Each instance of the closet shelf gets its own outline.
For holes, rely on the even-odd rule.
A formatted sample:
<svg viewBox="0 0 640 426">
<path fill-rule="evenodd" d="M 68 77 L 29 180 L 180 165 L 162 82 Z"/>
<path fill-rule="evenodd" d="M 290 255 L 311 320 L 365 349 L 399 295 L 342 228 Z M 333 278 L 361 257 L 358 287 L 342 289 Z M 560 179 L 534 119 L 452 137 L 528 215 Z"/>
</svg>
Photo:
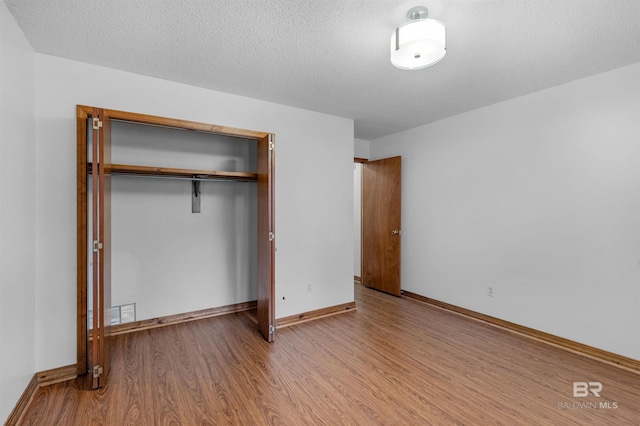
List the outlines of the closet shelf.
<svg viewBox="0 0 640 426">
<path fill-rule="evenodd" d="M 150 166 L 129 165 L 117 164 L 112 164 L 106 167 L 112 174 L 148 176 L 162 176 L 169 177 L 190 178 L 195 177 L 199 179 L 217 179 L 247 181 L 257 181 L 257 173 L 236 172 L 189 169 L 173 168 Z M 87 163 L 87 170 L 90 174 L 92 170 L 92 163 Z"/>
</svg>

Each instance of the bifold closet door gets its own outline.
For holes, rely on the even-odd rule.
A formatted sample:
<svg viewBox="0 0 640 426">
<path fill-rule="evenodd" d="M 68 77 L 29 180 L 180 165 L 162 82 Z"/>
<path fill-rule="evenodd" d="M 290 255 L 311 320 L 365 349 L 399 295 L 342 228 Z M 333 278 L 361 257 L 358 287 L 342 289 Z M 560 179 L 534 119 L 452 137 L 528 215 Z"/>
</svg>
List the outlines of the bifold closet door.
<svg viewBox="0 0 640 426">
<path fill-rule="evenodd" d="M 110 368 L 111 348 L 111 193 L 111 179 L 110 168 L 111 162 L 110 121 L 102 109 L 94 108 L 92 120 L 92 165 L 91 170 L 92 192 L 92 215 L 91 220 L 92 226 L 93 298 L 92 302 L 93 318 L 92 364 L 93 370 L 93 389 L 105 386 Z"/>
<path fill-rule="evenodd" d="M 267 341 L 273 341 L 275 329 L 274 308 L 275 297 L 274 289 L 275 241 L 274 214 L 274 189 L 275 163 L 273 135 L 267 135 L 259 140 L 257 148 L 258 154 L 258 253 L 258 270 L 257 313 L 258 329 Z"/>
</svg>

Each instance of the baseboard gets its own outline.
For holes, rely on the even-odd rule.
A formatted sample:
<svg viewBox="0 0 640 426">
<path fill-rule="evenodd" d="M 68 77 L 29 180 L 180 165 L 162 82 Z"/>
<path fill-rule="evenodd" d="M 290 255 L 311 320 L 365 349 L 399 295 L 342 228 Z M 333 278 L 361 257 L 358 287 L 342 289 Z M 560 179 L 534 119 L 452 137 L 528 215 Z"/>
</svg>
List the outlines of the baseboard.
<svg viewBox="0 0 640 426">
<path fill-rule="evenodd" d="M 443 309 L 475 319 L 512 332 L 517 333 L 571 352 L 611 365 L 627 370 L 636 374 L 640 374 L 640 361 L 610 352 L 577 342 L 517 324 L 494 317 L 473 311 L 403 290 L 401 295 Z"/>
<path fill-rule="evenodd" d="M 184 323 L 201 319 L 250 310 L 257 308 L 257 301 L 251 301 L 236 304 L 213 308 L 166 316 L 145 320 L 138 321 L 122 324 L 112 326 L 111 335 L 119 335 L 149 329 Z"/>
<path fill-rule="evenodd" d="M 359 283 L 361 283 L 361 277 L 357 276 L 354 275 L 354 282 Z"/>
<path fill-rule="evenodd" d="M 33 399 L 39 387 L 37 382 L 36 375 L 34 374 L 15 406 L 8 417 L 4 425 L 9 426 L 18 425 L 22 417 L 27 410 Z"/>
<path fill-rule="evenodd" d="M 75 379 L 77 376 L 77 366 L 75 364 L 39 372 L 34 374 L 9 416 L 4 424 L 6 426 L 18 425 L 32 402 L 39 388 L 60 382 Z"/>
<path fill-rule="evenodd" d="M 276 319 L 276 328 L 282 328 L 301 323 L 317 319 L 353 311 L 357 310 L 355 301 L 339 305 L 338 305 L 290 316 Z"/>
<path fill-rule="evenodd" d="M 76 364 L 56 368 L 36 373 L 36 378 L 38 387 L 46 386 L 65 381 L 72 380 L 78 377 Z"/>
</svg>

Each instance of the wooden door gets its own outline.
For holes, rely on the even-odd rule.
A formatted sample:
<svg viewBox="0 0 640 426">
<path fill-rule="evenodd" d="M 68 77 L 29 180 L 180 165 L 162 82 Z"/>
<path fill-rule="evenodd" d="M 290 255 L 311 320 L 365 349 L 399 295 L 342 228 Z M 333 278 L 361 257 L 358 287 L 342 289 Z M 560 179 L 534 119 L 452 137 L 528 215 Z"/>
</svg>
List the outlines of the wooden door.
<svg viewBox="0 0 640 426">
<path fill-rule="evenodd" d="M 111 179 L 110 168 L 111 162 L 110 121 L 102 109 L 94 108 L 92 119 L 92 165 L 91 169 L 92 185 L 92 213 L 93 299 L 92 307 L 93 311 L 93 337 L 92 346 L 93 388 L 96 389 L 105 385 L 110 368 L 111 348 L 111 209 Z"/>
<path fill-rule="evenodd" d="M 274 185 L 275 167 L 274 144 L 273 135 L 268 135 L 258 140 L 258 172 L 258 267 L 257 316 L 258 328 L 260 332 L 268 342 L 273 341 L 275 332 L 274 307 L 275 246 Z"/>
<path fill-rule="evenodd" d="M 363 163 L 362 192 L 362 272 L 361 281 L 363 285 L 398 296 L 401 294 L 400 268 L 401 252 L 401 156 Z"/>
</svg>

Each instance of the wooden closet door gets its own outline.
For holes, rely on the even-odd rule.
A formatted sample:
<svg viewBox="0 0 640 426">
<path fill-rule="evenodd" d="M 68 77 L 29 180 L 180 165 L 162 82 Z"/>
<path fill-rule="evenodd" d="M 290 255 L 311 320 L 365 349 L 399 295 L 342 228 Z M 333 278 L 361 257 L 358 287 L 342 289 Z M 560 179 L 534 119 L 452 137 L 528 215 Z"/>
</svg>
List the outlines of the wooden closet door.
<svg viewBox="0 0 640 426">
<path fill-rule="evenodd" d="M 268 342 L 273 341 L 275 329 L 274 308 L 275 293 L 274 295 L 275 252 L 274 199 L 274 181 L 275 163 L 273 135 L 267 135 L 259 140 L 257 148 L 258 154 L 258 268 L 257 314 L 258 328 L 260 332 Z"/>
<path fill-rule="evenodd" d="M 111 162 L 110 121 L 102 109 L 94 108 L 93 112 L 92 165 L 91 173 L 92 181 L 92 198 L 93 286 L 93 340 L 92 345 L 93 385 L 94 390 L 105 385 L 110 368 L 111 350 L 111 202 Z"/>
</svg>

